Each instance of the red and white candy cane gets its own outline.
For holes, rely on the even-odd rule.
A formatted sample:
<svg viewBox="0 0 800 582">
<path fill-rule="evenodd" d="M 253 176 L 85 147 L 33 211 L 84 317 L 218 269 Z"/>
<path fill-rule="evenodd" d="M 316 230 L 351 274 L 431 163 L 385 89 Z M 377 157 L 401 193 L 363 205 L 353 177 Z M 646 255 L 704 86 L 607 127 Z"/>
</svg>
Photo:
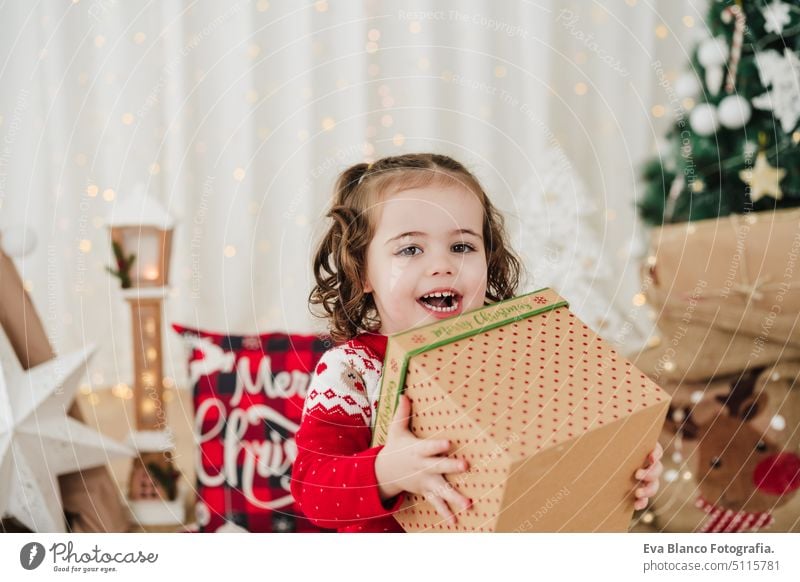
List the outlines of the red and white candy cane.
<svg viewBox="0 0 800 582">
<path fill-rule="evenodd" d="M 725 87 L 727 93 L 733 93 L 735 86 L 735 82 L 738 66 L 741 56 L 745 26 L 745 15 L 740 5 L 737 4 L 727 7 L 723 12 L 723 21 L 726 22 L 734 21 L 734 30 L 731 43 L 730 59 Z"/>
</svg>

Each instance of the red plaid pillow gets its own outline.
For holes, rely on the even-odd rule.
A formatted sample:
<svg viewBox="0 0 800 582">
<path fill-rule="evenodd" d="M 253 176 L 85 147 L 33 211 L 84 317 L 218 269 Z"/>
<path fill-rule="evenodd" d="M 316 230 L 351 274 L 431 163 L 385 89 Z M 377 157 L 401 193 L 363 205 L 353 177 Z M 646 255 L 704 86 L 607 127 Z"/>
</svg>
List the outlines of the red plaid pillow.
<svg viewBox="0 0 800 582">
<path fill-rule="evenodd" d="M 233 336 L 208 332 L 172 325 L 191 348 L 188 366 L 195 411 L 197 494 L 196 514 L 199 532 L 213 532 L 229 521 L 251 532 L 297 532 L 320 531 L 296 509 L 290 491 L 291 465 L 296 456 L 294 435 L 300 423 L 304 400 L 310 377 L 319 358 L 332 344 L 330 339 L 313 335 L 264 334 L 257 336 Z"/>
</svg>

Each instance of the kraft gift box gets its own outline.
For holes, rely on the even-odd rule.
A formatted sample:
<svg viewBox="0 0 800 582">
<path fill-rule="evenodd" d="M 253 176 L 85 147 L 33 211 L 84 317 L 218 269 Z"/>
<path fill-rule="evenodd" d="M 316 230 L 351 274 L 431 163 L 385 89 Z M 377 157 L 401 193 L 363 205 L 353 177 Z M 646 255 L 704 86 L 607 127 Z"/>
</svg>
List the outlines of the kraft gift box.
<svg viewBox="0 0 800 582">
<path fill-rule="evenodd" d="M 373 430 L 373 447 L 384 443 L 400 394 L 405 391 L 412 403 L 411 429 L 417 437 L 450 439 L 449 456 L 468 460 L 468 472 L 447 476 L 449 483 L 474 502 L 470 509 L 457 513 L 457 525 L 449 525 L 422 496 L 408 494 L 396 518 L 406 531 L 593 532 L 626 532 L 633 513 L 635 474 L 655 445 L 669 405 L 670 396 L 571 313 L 567 302 L 550 288 L 492 304 L 431 325 L 389 336 L 378 407 Z"/>
</svg>

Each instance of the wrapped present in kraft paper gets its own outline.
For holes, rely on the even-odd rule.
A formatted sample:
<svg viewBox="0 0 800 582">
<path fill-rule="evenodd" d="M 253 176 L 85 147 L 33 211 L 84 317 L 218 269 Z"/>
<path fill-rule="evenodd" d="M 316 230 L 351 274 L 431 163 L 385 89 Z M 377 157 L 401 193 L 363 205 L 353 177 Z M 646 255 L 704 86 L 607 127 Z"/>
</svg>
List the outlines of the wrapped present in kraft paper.
<svg viewBox="0 0 800 582">
<path fill-rule="evenodd" d="M 712 324 L 721 329 L 752 335 L 760 341 L 800 346 L 800 335 L 797 330 L 800 307 L 800 209 L 727 216 L 718 219 L 668 225 L 652 231 L 650 254 L 643 266 L 643 281 L 647 299 L 662 316 L 677 319 L 689 318 Z"/>
<path fill-rule="evenodd" d="M 737 373 L 745 369 L 769 365 L 783 359 L 800 359 L 800 345 L 788 344 L 768 341 L 739 332 L 723 331 L 709 323 L 692 319 L 679 320 L 664 316 L 658 321 L 658 333 L 651 338 L 646 347 L 636 353 L 626 354 L 638 368 L 663 387 L 670 382 L 697 382 Z"/>
<path fill-rule="evenodd" d="M 450 439 L 450 456 L 466 459 L 471 467 L 464 473 L 448 476 L 449 483 L 474 501 L 471 509 L 458 513 L 456 526 L 448 525 L 422 496 L 409 495 L 395 518 L 406 531 L 570 531 L 627 531 L 633 512 L 634 473 L 655 445 L 667 411 L 669 396 L 568 311 L 568 304 L 552 290 L 546 289 L 497 303 L 437 323 L 389 337 L 384 365 L 380 401 L 373 434 L 373 445 L 383 444 L 401 392 L 405 391 L 412 403 L 411 429 L 417 437 Z"/>
</svg>

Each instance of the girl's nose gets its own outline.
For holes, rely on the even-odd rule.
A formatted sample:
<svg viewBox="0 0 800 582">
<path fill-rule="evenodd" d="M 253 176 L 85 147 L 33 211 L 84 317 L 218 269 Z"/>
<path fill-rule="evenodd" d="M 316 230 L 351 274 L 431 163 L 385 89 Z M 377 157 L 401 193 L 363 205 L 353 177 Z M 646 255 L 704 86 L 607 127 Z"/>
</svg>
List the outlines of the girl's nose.
<svg viewBox="0 0 800 582">
<path fill-rule="evenodd" d="M 455 269 L 452 258 L 447 253 L 441 253 L 432 258 L 430 268 L 430 275 L 452 275 L 455 273 Z"/>
</svg>

